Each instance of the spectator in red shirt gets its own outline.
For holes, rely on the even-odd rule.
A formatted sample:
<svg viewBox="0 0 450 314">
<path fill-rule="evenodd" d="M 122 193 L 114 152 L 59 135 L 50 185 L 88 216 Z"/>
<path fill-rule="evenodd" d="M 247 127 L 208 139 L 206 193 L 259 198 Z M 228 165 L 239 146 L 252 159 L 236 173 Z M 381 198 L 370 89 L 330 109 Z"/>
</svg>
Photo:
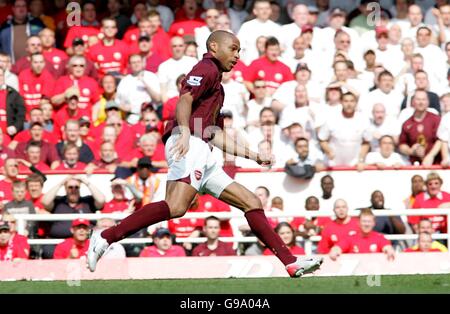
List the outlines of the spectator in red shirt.
<svg viewBox="0 0 450 314">
<path fill-rule="evenodd" d="M 178 102 L 179 98 L 179 95 L 173 97 L 168 99 L 163 105 L 162 114 L 162 120 L 165 121 L 170 120 L 175 118 L 176 106 Z M 181 83 L 184 79 L 186 76 L 185 74 L 181 74 L 176 80 L 177 90 L 180 91 L 181 89 Z"/>
<path fill-rule="evenodd" d="M 48 165 L 52 169 L 56 168 L 59 164 L 59 157 L 56 149 L 53 143 L 50 143 L 48 140 L 50 133 L 44 131 L 43 126 L 40 122 L 33 122 L 31 125 L 29 130 L 27 130 L 27 136 L 24 136 L 24 140 L 19 143 L 13 141 L 10 145 L 17 143 L 15 149 L 15 155 L 17 158 L 26 159 L 27 157 L 26 152 L 28 144 L 31 142 L 39 143 L 41 148 L 40 153 L 40 161 Z"/>
<path fill-rule="evenodd" d="M 125 188 L 129 189 L 134 196 L 135 193 L 138 197 L 141 196 L 137 190 L 130 184 L 126 181 L 122 179 L 116 179 L 111 182 L 111 190 L 113 197 L 109 202 L 106 202 L 100 213 L 127 213 L 131 214 L 135 209 L 135 201 L 133 198 L 131 201 L 126 198 L 125 192 Z"/>
<path fill-rule="evenodd" d="M 14 151 L 9 148 L 8 147 L 4 140 L 6 138 L 3 134 L 3 130 L 1 128 L 0 130 L 0 171 L 4 171 L 3 170 L 4 163 L 7 158 L 11 158 L 15 156 Z"/>
<path fill-rule="evenodd" d="M 83 116 L 83 112 L 78 106 L 80 96 L 80 92 L 77 86 L 73 86 L 68 88 L 65 92 L 65 101 L 67 105 L 60 109 L 55 115 L 54 132 L 58 134 L 59 138 L 61 138 L 64 132 L 65 122 L 69 120 L 78 120 Z"/>
<path fill-rule="evenodd" d="M 432 248 L 432 244 L 433 242 L 431 234 L 430 234 L 426 232 L 423 232 L 418 234 L 418 246 L 405 249 L 404 252 L 440 252 L 442 251 L 437 248 Z"/>
<path fill-rule="evenodd" d="M 440 148 L 441 143 L 437 137 L 437 131 L 441 120 L 439 116 L 427 111 L 429 104 L 429 100 L 426 91 L 420 90 L 416 90 L 411 101 L 412 106 L 415 110 L 413 116 L 406 120 L 402 127 L 402 129 L 399 140 L 399 151 L 403 154 L 410 157 L 409 158 L 412 165 L 416 162 L 426 165 L 430 165 L 434 163 L 440 163 Z"/>
<path fill-rule="evenodd" d="M 180 257 L 187 256 L 182 246 L 172 244 L 175 242 L 175 237 L 171 234 L 169 230 L 165 228 L 159 228 L 154 232 L 153 237 L 154 245 L 146 247 L 140 253 L 139 257 Z"/>
<path fill-rule="evenodd" d="M 29 199 L 33 204 L 35 208 L 36 213 L 49 214 L 47 213 L 51 213 L 45 209 L 41 201 L 41 200 L 43 196 L 43 188 L 45 180 L 46 179 L 37 174 L 33 173 L 34 174 L 29 175 L 26 180 L 26 185 L 28 193 Z"/>
<path fill-rule="evenodd" d="M 359 229 L 358 219 L 348 216 L 348 206 L 346 201 L 342 199 L 336 199 L 334 206 L 334 211 L 336 218 L 331 222 L 324 227 L 321 233 L 321 239 L 318 245 L 317 250 L 319 254 L 328 254 L 331 248 L 343 238 L 351 236 L 357 233 Z"/>
<path fill-rule="evenodd" d="M 8 222 L 4 221 L 0 221 L 0 261 L 13 261 L 21 259 L 29 259 L 29 247 L 25 247 L 24 243 L 20 242 L 14 241 L 10 229 Z"/>
<path fill-rule="evenodd" d="M 89 147 L 82 139 L 80 135 L 80 125 L 78 120 L 68 120 L 65 125 L 64 134 L 63 136 L 64 140 L 56 144 L 56 149 L 60 158 L 63 159 L 63 150 L 66 145 L 70 143 L 75 145 L 79 148 L 80 152 L 80 161 L 86 164 L 90 162 L 94 159 L 94 155 Z"/>
<path fill-rule="evenodd" d="M 311 217 L 302 218 L 304 217 L 300 217 L 294 219 L 291 223 L 295 230 L 299 231 L 299 235 L 305 238 L 308 238 L 312 236 L 320 235 L 324 227 L 331 222 L 331 219 L 327 217 L 315 217 L 309 218 Z M 305 201 L 305 211 L 314 211 L 316 212 L 320 210 L 320 203 L 318 198 L 314 196 L 309 196 Z"/>
<path fill-rule="evenodd" d="M 68 144 L 64 145 L 63 152 L 63 157 L 62 161 L 58 167 L 54 169 L 57 170 L 83 170 L 86 168 L 86 164 L 82 162 L 79 161 L 80 155 L 80 150 L 78 146 L 72 143 L 66 143 Z"/>
<path fill-rule="evenodd" d="M 120 163 L 120 159 L 119 159 L 113 143 L 105 141 L 101 144 L 100 149 L 100 158 L 95 160 L 88 164 L 88 166 L 84 169 L 88 173 L 93 173 L 94 170 L 99 169 L 106 169 L 110 173 L 114 173 Z"/>
<path fill-rule="evenodd" d="M 72 56 L 69 60 L 69 74 L 58 78 L 55 84 L 54 94 L 51 101 L 55 108 L 58 108 L 64 105 L 66 100 L 65 95 L 67 89 L 73 86 L 77 86 L 80 92 L 80 96 L 78 105 L 84 115 L 91 117 L 92 106 L 98 101 L 100 96 L 99 87 L 97 81 L 86 75 L 86 58 L 79 56 Z"/>
<path fill-rule="evenodd" d="M 146 157 L 150 158 L 153 168 L 167 168 L 168 166 L 164 153 L 164 147 L 160 139 L 159 132 L 156 131 L 145 134 L 139 138 L 139 148 L 134 150 L 129 156 L 124 158 L 126 162 L 122 162 L 121 166 L 130 168 L 135 167 L 139 159 L 139 158 Z"/>
<path fill-rule="evenodd" d="M 85 219 L 76 219 L 72 222 L 72 226 L 70 230 L 73 235 L 72 237 L 65 240 L 61 243 L 56 246 L 53 255 L 53 259 L 78 259 L 86 255 L 89 245 L 89 238 L 90 222 Z"/>
<path fill-rule="evenodd" d="M 4 168 L 4 175 L 3 173 L 4 178 L 0 182 L 0 212 L 2 212 L 6 203 L 13 199 L 12 192 L 12 186 L 13 182 L 17 180 L 17 177 L 19 173 L 18 168 L 18 163 L 16 159 L 12 158 L 5 159 Z"/>
<path fill-rule="evenodd" d="M 13 214 L 8 213 L 4 213 L 1 220 L 8 223 L 11 235 L 11 237 L 10 241 L 12 241 L 14 246 L 15 245 L 16 245 L 24 251 L 27 256 L 29 256 L 30 250 L 30 246 L 28 243 L 28 237 L 22 235 L 17 232 L 17 221 Z"/>
<path fill-rule="evenodd" d="M 185 0 L 182 7 L 178 9 L 175 15 L 175 19 L 174 23 L 170 27 L 168 33 L 170 37 L 177 36 L 195 36 L 195 29 L 199 27 L 206 25 L 203 19 L 201 18 L 202 8 L 198 6 L 197 2 L 194 0 Z"/>
<path fill-rule="evenodd" d="M 43 51 L 42 52 L 46 60 L 52 64 L 56 74 L 58 78 L 59 76 L 58 74 L 60 69 L 62 61 L 69 59 L 68 58 L 67 54 L 63 51 L 59 49 L 55 48 L 55 31 L 49 28 L 45 28 L 39 32 L 39 38 L 41 39 L 42 47 Z"/>
<path fill-rule="evenodd" d="M 53 91 L 55 80 L 53 76 L 45 67 L 45 60 L 42 53 L 35 53 L 30 56 L 31 67 L 21 71 L 18 77 L 19 79 L 19 91 L 24 99 L 27 113 L 27 117 L 31 109 L 40 107 L 40 101 L 43 96 L 50 97 L 53 95 Z"/>
<path fill-rule="evenodd" d="M 160 64 L 165 61 L 163 57 L 160 56 L 157 52 L 153 51 L 153 42 L 151 37 L 148 33 L 144 32 L 139 35 L 137 52 L 143 57 L 145 70 L 152 72 L 156 74 L 158 70 Z M 155 43 L 158 44 L 160 43 Z"/>
<path fill-rule="evenodd" d="M 329 254 L 330 258 L 334 261 L 343 253 L 385 253 L 388 259 L 389 260 L 393 260 L 395 256 L 394 250 L 389 240 L 388 240 L 380 233 L 373 231 L 376 223 L 374 215 L 370 209 L 366 208 L 367 209 L 362 209 L 359 218 L 360 227 L 357 233 L 351 236 L 344 237 L 337 242 L 335 246 L 332 247 Z"/>
<path fill-rule="evenodd" d="M 448 208 L 450 204 L 450 194 L 441 190 L 443 182 L 442 178 L 435 172 L 431 172 L 427 177 L 425 182 L 426 186 L 426 191 L 421 193 L 416 196 L 412 209 L 431 208 Z M 438 214 L 433 216 L 408 216 L 408 222 L 417 233 L 418 229 L 418 224 L 421 219 L 426 218 L 432 221 L 433 227 L 436 232 L 445 233 L 447 232 L 447 219 L 445 215 L 439 216 Z"/>
<path fill-rule="evenodd" d="M 414 204 L 416 197 L 425 190 L 425 182 L 422 176 L 418 175 L 414 175 L 411 179 L 411 186 L 412 194 L 402 202 L 405 204 L 405 208 L 412 208 Z"/>
<path fill-rule="evenodd" d="M 39 142 L 38 142 L 31 141 L 27 143 L 26 152 L 26 159 L 21 162 L 19 166 L 19 172 L 25 172 L 29 169 L 27 168 L 33 167 L 37 169 L 42 172 L 42 171 L 46 171 L 50 170 L 50 166 L 46 164 L 47 163 L 41 161 L 41 146 Z"/>
<path fill-rule="evenodd" d="M 293 255 L 305 255 L 305 252 L 303 248 L 297 245 L 296 244 L 295 230 L 294 229 L 289 223 L 285 222 L 281 222 L 276 226 L 275 231 L 280 237 Z M 267 248 L 263 251 L 263 255 L 273 255 L 273 252 L 268 248 Z"/>
<path fill-rule="evenodd" d="M 27 53 L 27 55 L 21 58 L 15 62 L 10 71 L 17 75 L 24 70 L 30 68 L 31 64 L 31 56 L 37 53 L 42 55 L 42 46 L 41 39 L 36 35 L 28 37 L 26 47 L 25 49 Z M 56 77 L 56 74 L 52 64 L 45 59 L 45 67 L 53 77 Z"/>
<path fill-rule="evenodd" d="M 250 92 L 254 94 L 254 87 L 253 82 L 258 79 L 261 79 L 265 81 L 268 94 L 272 95 L 283 82 L 294 80 L 294 77 L 289 67 L 280 61 L 278 59 L 281 53 L 279 41 L 274 37 L 269 37 L 265 45 L 265 52 L 263 56 L 253 61 L 248 67 L 246 73 L 244 73 L 244 80 L 245 85 Z"/>
<path fill-rule="evenodd" d="M 220 219 L 214 216 L 210 216 L 205 219 L 204 223 L 203 232 L 207 239 L 205 243 L 201 243 L 195 247 L 192 253 L 192 256 L 232 256 L 237 255 L 235 251 L 232 247 L 232 243 L 226 243 L 219 240 L 219 235 L 221 230 L 220 225 Z"/>
<path fill-rule="evenodd" d="M 116 37 L 118 31 L 116 19 L 112 18 L 104 18 L 102 21 L 101 31 L 104 36 L 101 41 L 89 48 L 88 58 L 94 62 L 99 72 L 99 78 L 101 78 L 108 73 L 112 74 L 116 77 L 121 77 L 126 74 L 126 69 L 128 57 L 128 47 L 125 43 L 118 39 Z"/>
<path fill-rule="evenodd" d="M 152 50 L 157 53 L 165 60 L 169 59 L 172 55 L 170 44 L 170 36 L 166 33 L 161 25 L 161 18 L 159 12 L 155 10 L 150 10 L 148 14 L 148 19 L 150 23 L 150 34 L 152 37 L 153 48 Z"/>
</svg>

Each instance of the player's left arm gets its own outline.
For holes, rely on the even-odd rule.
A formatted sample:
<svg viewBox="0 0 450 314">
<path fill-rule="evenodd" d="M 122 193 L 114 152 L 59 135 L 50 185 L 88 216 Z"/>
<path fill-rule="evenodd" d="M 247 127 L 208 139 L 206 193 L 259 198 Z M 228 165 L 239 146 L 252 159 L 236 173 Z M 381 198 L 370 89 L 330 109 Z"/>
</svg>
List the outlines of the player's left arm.
<svg viewBox="0 0 450 314">
<path fill-rule="evenodd" d="M 244 146 L 233 139 L 227 133 L 220 129 L 215 130 L 213 139 L 209 142 L 223 151 L 231 155 L 253 160 L 259 164 L 265 166 L 270 166 L 273 162 L 273 156 L 267 156 L 264 154 L 254 152 L 250 150 L 248 146 Z"/>
</svg>

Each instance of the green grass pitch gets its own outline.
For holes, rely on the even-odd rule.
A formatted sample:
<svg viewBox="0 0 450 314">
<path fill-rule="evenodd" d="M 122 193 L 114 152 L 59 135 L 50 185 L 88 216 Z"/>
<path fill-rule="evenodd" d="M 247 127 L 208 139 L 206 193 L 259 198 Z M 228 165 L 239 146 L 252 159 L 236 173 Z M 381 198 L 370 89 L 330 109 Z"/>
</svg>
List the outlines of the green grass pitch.
<svg viewBox="0 0 450 314">
<path fill-rule="evenodd" d="M 367 277 L 363 276 L 337 277 L 307 277 L 299 279 L 284 278 L 212 279 L 148 280 L 137 280 L 81 281 L 79 286 L 72 286 L 64 281 L 45 282 L 33 281 L 1 282 L 0 287 L 0 293 L 66 293 L 149 293 L 156 294 L 160 293 L 169 294 L 175 293 L 202 294 L 218 294 L 222 293 L 239 294 L 247 293 L 276 294 L 332 293 L 450 293 L 450 275 L 445 275 L 408 275 L 380 276 L 379 286 L 367 284 Z"/>
</svg>

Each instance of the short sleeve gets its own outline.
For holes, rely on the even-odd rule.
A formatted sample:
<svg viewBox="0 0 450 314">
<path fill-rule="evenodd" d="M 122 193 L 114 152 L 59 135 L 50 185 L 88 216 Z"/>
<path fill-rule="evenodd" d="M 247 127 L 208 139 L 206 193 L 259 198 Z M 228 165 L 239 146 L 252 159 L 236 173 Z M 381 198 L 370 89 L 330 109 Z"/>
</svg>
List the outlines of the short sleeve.
<svg viewBox="0 0 450 314">
<path fill-rule="evenodd" d="M 329 140 L 331 134 L 329 125 L 329 121 L 328 121 L 325 123 L 319 128 L 318 137 L 320 141 L 325 141 Z"/>
<path fill-rule="evenodd" d="M 194 101 L 199 99 L 209 91 L 214 85 L 217 78 L 217 70 L 211 68 L 200 63 L 200 64 L 196 66 L 188 73 L 186 77 L 182 82 L 182 86 L 180 91 L 180 95 L 182 95 L 189 92 L 193 96 Z"/>
</svg>

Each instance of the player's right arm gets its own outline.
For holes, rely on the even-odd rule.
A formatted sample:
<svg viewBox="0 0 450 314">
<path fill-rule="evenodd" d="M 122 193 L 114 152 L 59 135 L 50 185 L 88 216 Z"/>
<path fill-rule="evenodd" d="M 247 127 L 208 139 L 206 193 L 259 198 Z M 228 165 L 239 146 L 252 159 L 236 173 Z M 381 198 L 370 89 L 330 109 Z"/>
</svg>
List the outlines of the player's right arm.
<svg viewBox="0 0 450 314">
<path fill-rule="evenodd" d="M 176 155 L 175 159 L 180 159 L 188 152 L 189 148 L 189 141 L 190 135 L 189 122 L 192 110 L 192 104 L 194 99 L 190 92 L 188 92 L 181 95 L 177 104 L 176 109 L 176 118 L 180 132 L 180 135 L 177 140 L 175 144 L 172 148 L 171 152 Z"/>
</svg>

